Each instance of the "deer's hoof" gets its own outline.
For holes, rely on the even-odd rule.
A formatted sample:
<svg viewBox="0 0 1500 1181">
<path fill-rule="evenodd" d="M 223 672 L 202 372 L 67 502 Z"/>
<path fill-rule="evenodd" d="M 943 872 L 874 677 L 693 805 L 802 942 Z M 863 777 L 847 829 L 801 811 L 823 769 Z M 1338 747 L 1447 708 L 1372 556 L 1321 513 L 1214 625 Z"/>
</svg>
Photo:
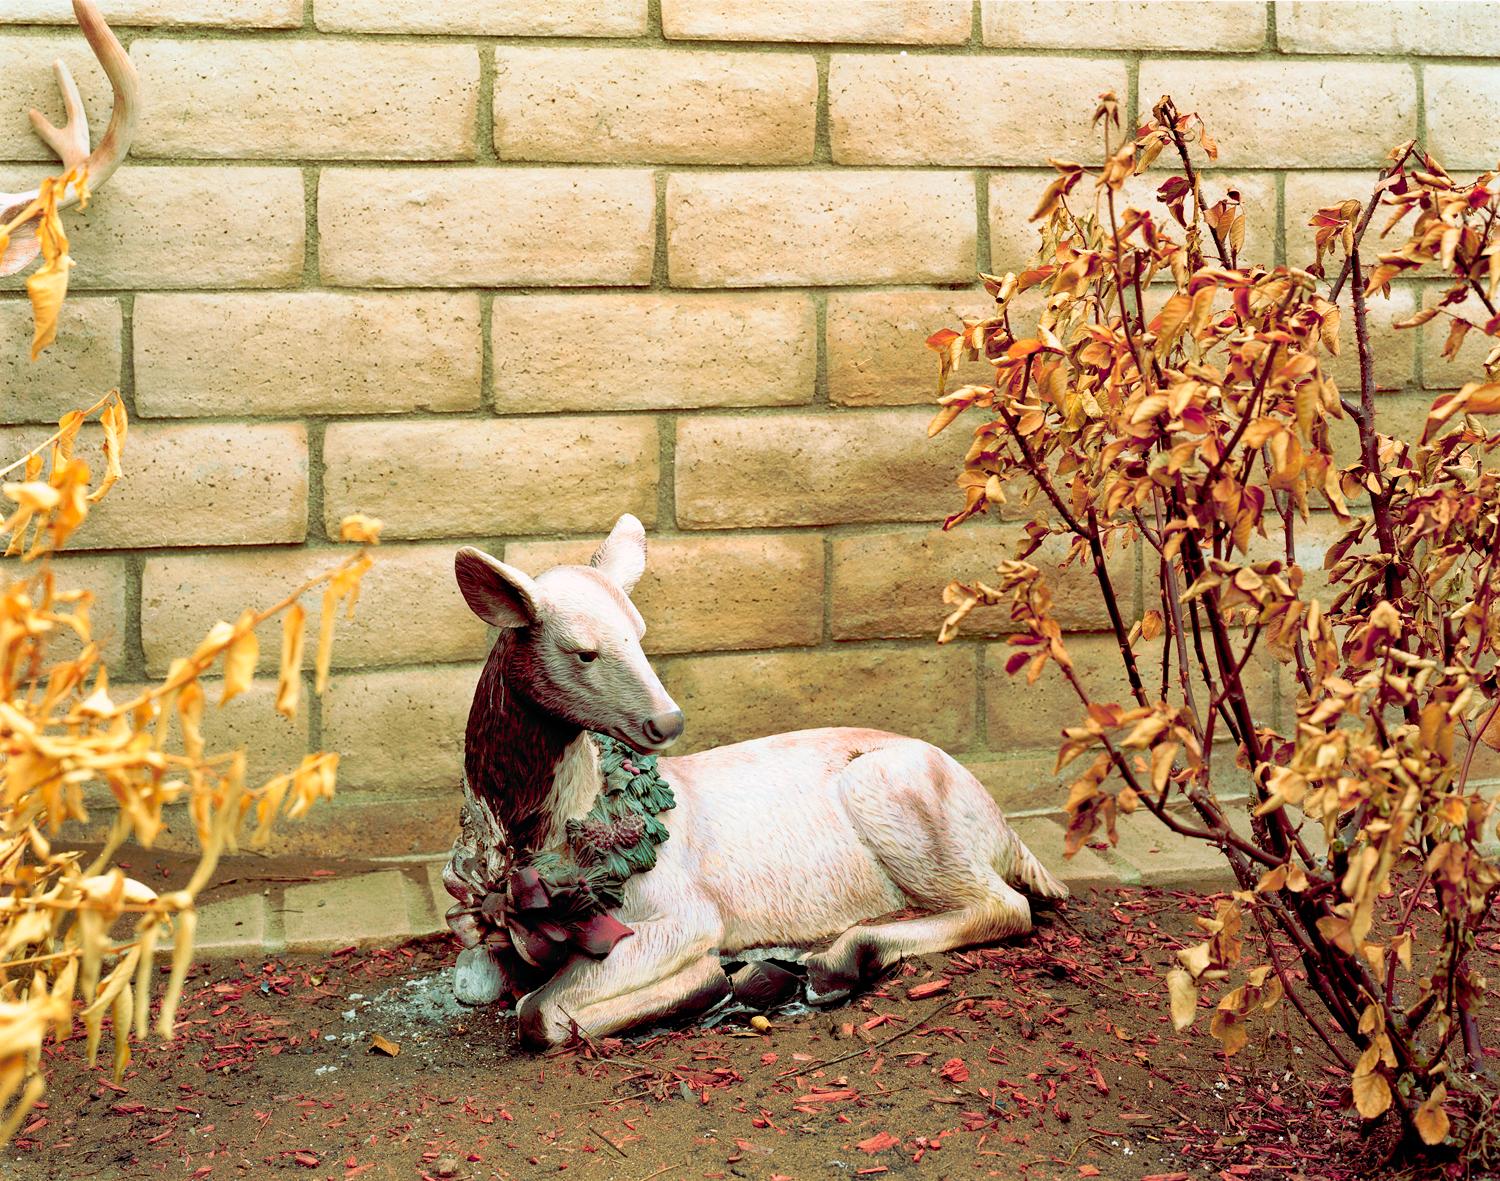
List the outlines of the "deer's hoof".
<svg viewBox="0 0 1500 1181">
<path fill-rule="evenodd" d="M 493 1004 L 511 991 L 511 982 L 508 976 L 488 947 L 482 945 L 461 950 L 457 958 L 453 979 L 454 998 L 462 1005 L 483 1006 Z"/>
<path fill-rule="evenodd" d="M 543 1004 L 534 993 L 522 998 L 517 1007 L 516 1034 L 521 1048 L 533 1052 L 543 1052 L 566 1044 L 572 1037 L 571 1024 L 552 1006 Z"/>
<path fill-rule="evenodd" d="M 805 992 L 808 1003 L 821 1008 L 843 1003 L 848 1000 L 853 990 L 859 983 L 859 977 L 835 963 L 827 952 L 809 956 L 806 961 L 807 975 Z"/>
</svg>

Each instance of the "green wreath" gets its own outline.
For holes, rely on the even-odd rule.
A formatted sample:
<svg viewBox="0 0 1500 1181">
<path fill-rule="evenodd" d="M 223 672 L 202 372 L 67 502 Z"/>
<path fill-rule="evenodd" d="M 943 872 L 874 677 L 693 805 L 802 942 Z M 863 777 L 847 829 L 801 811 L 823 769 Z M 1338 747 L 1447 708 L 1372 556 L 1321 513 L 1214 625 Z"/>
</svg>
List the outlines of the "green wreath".
<svg viewBox="0 0 1500 1181">
<path fill-rule="evenodd" d="M 537 974 L 555 972 L 575 952 L 601 958 L 634 931 L 607 912 L 621 904 L 624 885 L 633 875 L 651 870 L 657 864 L 657 847 L 670 836 L 658 815 L 676 806 L 672 790 L 657 769 L 657 756 L 639 754 L 614 738 L 591 731 L 589 738 L 598 746 L 603 782 L 594 804 L 585 816 L 566 822 L 563 851 L 527 851 L 495 860 L 476 851 L 456 853 L 444 875 L 448 890 L 459 902 L 446 915 L 450 926 L 466 947 L 486 943 L 502 960 L 511 980 L 523 991 L 539 979 Z"/>
</svg>

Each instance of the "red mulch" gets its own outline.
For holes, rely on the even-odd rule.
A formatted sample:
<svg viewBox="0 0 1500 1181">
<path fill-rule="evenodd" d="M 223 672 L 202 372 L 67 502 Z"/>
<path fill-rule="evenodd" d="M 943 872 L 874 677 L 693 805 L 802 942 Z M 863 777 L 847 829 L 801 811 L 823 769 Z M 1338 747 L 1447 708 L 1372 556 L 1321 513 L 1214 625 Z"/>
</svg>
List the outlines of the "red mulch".
<svg viewBox="0 0 1500 1181">
<path fill-rule="evenodd" d="M 1008 944 L 910 963 L 851 1007 L 776 1017 L 765 1035 L 735 1024 L 576 1047 L 541 1059 L 516 1052 L 505 1014 L 457 1009 L 441 974 L 454 952 L 436 938 L 394 949 L 198 968 L 185 996 L 177 1040 L 141 1042 L 122 1086 L 108 1075 L 109 1035 L 97 1069 L 82 1064 L 80 1038 L 46 1051 L 50 1091 L 6 1153 L 13 1178 L 91 1177 L 522 1178 L 559 1175 L 608 1178 L 984 1177 L 1350 1181 L 1400 1173 L 1389 1128 L 1366 1129 L 1349 1108 L 1347 1088 L 1286 1005 L 1253 1029 L 1249 1048 L 1226 1062 L 1203 1018 L 1185 1035 L 1172 1030 L 1161 975 L 1173 949 L 1194 939 L 1191 916 L 1212 911 L 1212 902 L 1188 893 L 1126 888 L 1096 892 L 1041 915 L 1037 932 Z M 395 1056 L 371 1049 L 375 1034 L 400 1048 Z M 1490 939 L 1480 958 L 1500 960 L 1500 943 Z M 1457 1160 L 1437 1172 L 1464 1176 Z"/>
</svg>

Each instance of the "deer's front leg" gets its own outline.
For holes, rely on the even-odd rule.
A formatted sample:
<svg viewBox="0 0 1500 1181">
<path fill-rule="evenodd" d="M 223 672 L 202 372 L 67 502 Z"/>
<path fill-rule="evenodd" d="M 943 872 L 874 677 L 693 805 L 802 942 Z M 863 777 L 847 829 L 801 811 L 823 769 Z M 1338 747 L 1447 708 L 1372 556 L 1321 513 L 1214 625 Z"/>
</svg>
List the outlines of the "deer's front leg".
<svg viewBox="0 0 1500 1181">
<path fill-rule="evenodd" d="M 652 1020 L 707 1008 L 731 991 L 714 952 L 718 936 L 708 923 L 691 923 L 677 916 L 635 924 L 635 934 L 619 943 L 603 960 L 576 958 L 548 983 L 523 997 L 517 1006 L 518 1034 L 523 1045 L 533 1049 L 545 1049 L 567 1042 L 575 1025 L 586 1035 L 603 1036 Z"/>
</svg>

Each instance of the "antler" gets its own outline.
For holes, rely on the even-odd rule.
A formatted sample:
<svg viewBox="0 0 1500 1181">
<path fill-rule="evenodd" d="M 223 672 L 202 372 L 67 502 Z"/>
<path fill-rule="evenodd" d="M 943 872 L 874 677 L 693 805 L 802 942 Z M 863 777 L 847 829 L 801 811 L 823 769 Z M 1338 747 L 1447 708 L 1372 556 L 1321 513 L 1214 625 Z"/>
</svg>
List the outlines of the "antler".
<svg viewBox="0 0 1500 1181">
<path fill-rule="evenodd" d="M 109 125 L 98 146 L 90 153 L 88 128 L 82 101 L 67 65 L 59 59 L 54 65 L 57 83 L 63 97 L 67 120 L 60 130 L 35 108 L 29 114 L 36 133 L 57 155 L 67 170 L 80 169 L 91 188 L 103 183 L 128 153 L 139 111 L 138 76 L 123 47 L 107 25 L 93 0 L 73 0 L 74 13 L 84 34 L 114 88 L 114 102 Z M 0 256 L 0 275 L 9 274 L 27 265 L 40 250 L 33 221 L 12 231 L 9 245 Z M 0 227 L 9 223 L 39 196 L 40 189 L 18 194 L 0 194 Z M 76 203 L 80 197 L 76 183 L 70 183 L 58 202 L 61 207 Z"/>
</svg>

